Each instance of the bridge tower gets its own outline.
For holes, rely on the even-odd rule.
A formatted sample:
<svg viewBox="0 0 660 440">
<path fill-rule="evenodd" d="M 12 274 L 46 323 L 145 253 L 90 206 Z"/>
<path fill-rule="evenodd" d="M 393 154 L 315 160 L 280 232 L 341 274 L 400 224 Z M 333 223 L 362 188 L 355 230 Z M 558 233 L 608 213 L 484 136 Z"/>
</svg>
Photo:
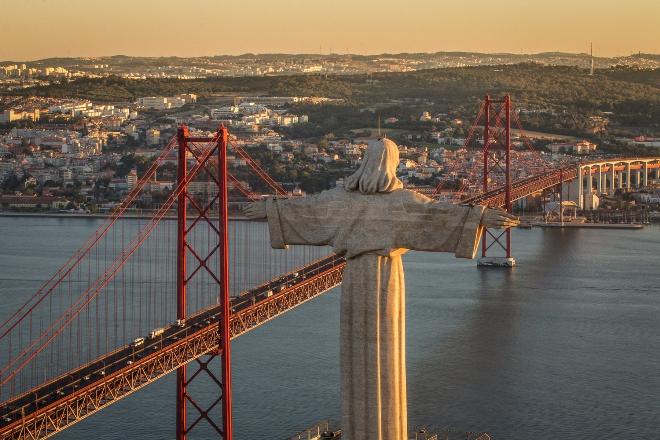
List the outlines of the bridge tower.
<svg viewBox="0 0 660 440">
<path fill-rule="evenodd" d="M 504 209 L 508 212 L 512 212 L 511 191 L 511 104 L 509 94 L 498 100 L 485 95 L 479 114 L 483 116 L 483 192 L 485 193 L 504 184 Z M 511 249 L 511 230 L 492 230 L 484 228 L 482 243 L 481 256 L 478 260 L 478 266 L 515 267 L 515 260 L 512 256 Z M 490 188 L 492 182 L 494 188 Z M 492 254 L 489 257 L 489 250 Z"/>
<path fill-rule="evenodd" d="M 227 156 L 228 134 L 226 127 L 221 126 L 213 138 L 191 138 L 187 127 L 183 125 L 177 131 L 178 155 L 178 182 L 187 185 L 179 195 L 177 201 L 177 318 L 184 321 L 187 316 L 187 287 L 204 271 L 218 293 L 218 303 L 221 309 L 218 326 L 218 350 L 195 361 L 196 370 L 190 375 L 186 365 L 177 368 L 176 395 L 176 440 L 187 440 L 190 432 L 204 420 L 218 438 L 232 440 L 230 339 L 229 324 L 230 320 L 228 263 L 228 225 Z M 205 376 L 212 385 L 218 386 L 218 398 L 206 405 L 193 399 L 189 386 L 192 382 Z M 196 179 L 205 179 L 210 187 L 208 200 L 200 200 L 188 191 L 187 183 Z M 210 230 L 209 244 L 196 249 L 193 241 L 187 238 L 196 225 L 203 225 Z M 211 361 L 219 357 L 221 369 L 219 376 L 211 369 Z M 190 168 L 198 171 L 190 177 L 189 161 L 201 166 Z M 190 422 L 187 417 L 190 411 L 197 416 Z M 212 415 L 221 413 L 221 422 Z M 212 220 L 216 215 L 217 221 Z"/>
</svg>

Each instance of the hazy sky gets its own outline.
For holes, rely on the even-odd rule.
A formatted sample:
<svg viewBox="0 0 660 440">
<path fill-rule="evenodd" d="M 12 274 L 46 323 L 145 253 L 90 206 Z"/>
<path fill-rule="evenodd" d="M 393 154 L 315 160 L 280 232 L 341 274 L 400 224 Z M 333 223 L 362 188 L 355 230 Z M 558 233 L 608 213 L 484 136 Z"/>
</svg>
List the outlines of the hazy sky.
<svg viewBox="0 0 660 440">
<path fill-rule="evenodd" d="M 636 51 L 660 53 L 660 0 L 501 0 L 494 2 L 477 0 L 197 0 L 0 0 L 0 60 L 27 60 L 57 56 L 141 55 L 148 56 L 176 55 L 183 56 L 274 52 L 303 53 L 319 52 L 356 53 L 466 51 L 530 53 L 548 51 L 587 52 L 591 40 L 597 55 L 627 55 Z"/>
</svg>

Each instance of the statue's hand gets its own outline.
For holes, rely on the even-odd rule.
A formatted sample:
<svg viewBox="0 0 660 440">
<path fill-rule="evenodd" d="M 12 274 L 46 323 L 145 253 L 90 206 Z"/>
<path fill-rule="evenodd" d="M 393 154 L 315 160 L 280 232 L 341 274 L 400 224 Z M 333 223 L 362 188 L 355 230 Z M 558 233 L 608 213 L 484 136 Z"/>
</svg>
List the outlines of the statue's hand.
<svg viewBox="0 0 660 440">
<path fill-rule="evenodd" d="M 259 201 L 248 204 L 244 209 L 243 212 L 247 218 L 253 220 L 262 219 L 267 217 L 265 201 Z"/>
<path fill-rule="evenodd" d="M 520 223 L 519 218 L 501 209 L 497 208 L 486 208 L 482 217 L 481 225 L 487 227 L 487 228 L 504 229 L 516 226 Z"/>
</svg>

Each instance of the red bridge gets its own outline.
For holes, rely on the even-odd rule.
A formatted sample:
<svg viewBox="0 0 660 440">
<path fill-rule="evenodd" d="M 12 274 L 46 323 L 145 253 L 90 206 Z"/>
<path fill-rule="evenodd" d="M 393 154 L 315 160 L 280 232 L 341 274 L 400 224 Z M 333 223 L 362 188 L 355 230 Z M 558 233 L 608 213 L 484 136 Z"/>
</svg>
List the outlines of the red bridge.
<svg viewBox="0 0 660 440">
<path fill-rule="evenodd" d="M 213 137 L 193 137 L 183 126 L 113 213 L 80 248 L 47 282 L 0 326 L 0 400 L 0 439 L 46 439 L 164 376 L 176 370 L 177 439 L 188 439 L 202 423 L 210 426 L 221 439 L 232 437 L 230 340 L 341 284 L 344 259 L 323 249 L 300 246 L 287 251 L 273 250 L 268 246 L 266 223 L 241 221 L 228 218 L 228 191 L 230 186 L 253 200 L 257 198 L 233 175 L 227 164 L 227 151 L 235 152 L 280 196 L 287 194 L 239 145 L 230 145 L 227 130 L 222 127 Z M 464 201 L 510 208 L 512 201 L 565 182 L 579 181 L 580 192 L 584 190 L 584 176 L 588 176 L 588 189 L 596 177 L 600 177 L 598 188 L 615 186 L 616 171 L 627 172 L 627 184 L 639 163 L 647 181 L 653 169 L 657 180 L 660 159 L 615 159 L 551 170 L 496 188 Z M 130 214 L 145 198 L 153 196 L 154 175 L 177 154 L 177 185 L 164 195 L 162 205 L 148 220 Z M 216 400 L 204 406 L 196 399 L 188 385 L 204 375 L 218 388 Z M 212 358 L 220 356 L 221 370 L 213 371 L 209 366 Z M 492 154 L 489 131 L 484 146 L 485 154 Z M 611 182 L 602 176 L 611 172 Z M 496 129 L 492 136 L 502 139 Z"/>
</svg>

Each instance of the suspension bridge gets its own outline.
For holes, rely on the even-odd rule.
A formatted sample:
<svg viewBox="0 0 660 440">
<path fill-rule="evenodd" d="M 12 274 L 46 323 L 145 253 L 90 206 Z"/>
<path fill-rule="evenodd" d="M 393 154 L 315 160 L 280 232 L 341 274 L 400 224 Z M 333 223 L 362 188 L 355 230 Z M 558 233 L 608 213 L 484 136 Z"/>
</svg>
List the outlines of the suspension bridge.
<svg viewBox="0 0 660 440">
<path fill-rule="evenodd" d="M 212 137 L 196 137 L 183 125 L 110 216 L 48 280 L 0 325 L 0 439 L 47 439 L 170 373 L 177 374 L 176 389 L 171 392 L 176 402 L 176 439 L 183 440 L 210 429 L 219 438 L 232 439 L 231 340 L 341 284 L 345 260 L 324 248 L 298 246 L 285 251 L 270 249 L 266 223 L 245 221 L 229 215 L 229 191 L 242 194 L 248 201 L 260 199 L 236 178 L 228 164 L 228 151 L 234 152 L 278 197 L 287 197 L 286 191 L 240 146 L 231 140 L 223 126 Z M 530 156 L 521 154 L 511 145 L 510 128 L 513 113 L 509 97 L 495 101 L 486 97 L 466 144 L 472 141 L 477 126 L 483 126 L 482 161 L 474 175 L 482 179 L 482 186 L 460 202 L 512 208 L 513 201 L 548 188 L 567 187 L 578 182 L 578 194 L 590 189 L 594 178 L 613 188 L 618 169 L 618 184 L 630 183 L 633 170 L 659 175 L 660 159 L 620 159 L 547 168 L 517 180 L 512 172 L 527 167 Z M 135 218 L 129 214 L 148 194 L 155 175 L 175 155 L 177 164 L 177 183 L 151 218 Z M 483 256 L 496 242 L 511 256 L 510 231 L 491 231 L 484 237 Z M 201 402 L 191 384 L 202 379 L 218 389 L 212 402 Z M 212 368 L 211 359 L 220 359 L 220 369 Z"/>
</svg>

